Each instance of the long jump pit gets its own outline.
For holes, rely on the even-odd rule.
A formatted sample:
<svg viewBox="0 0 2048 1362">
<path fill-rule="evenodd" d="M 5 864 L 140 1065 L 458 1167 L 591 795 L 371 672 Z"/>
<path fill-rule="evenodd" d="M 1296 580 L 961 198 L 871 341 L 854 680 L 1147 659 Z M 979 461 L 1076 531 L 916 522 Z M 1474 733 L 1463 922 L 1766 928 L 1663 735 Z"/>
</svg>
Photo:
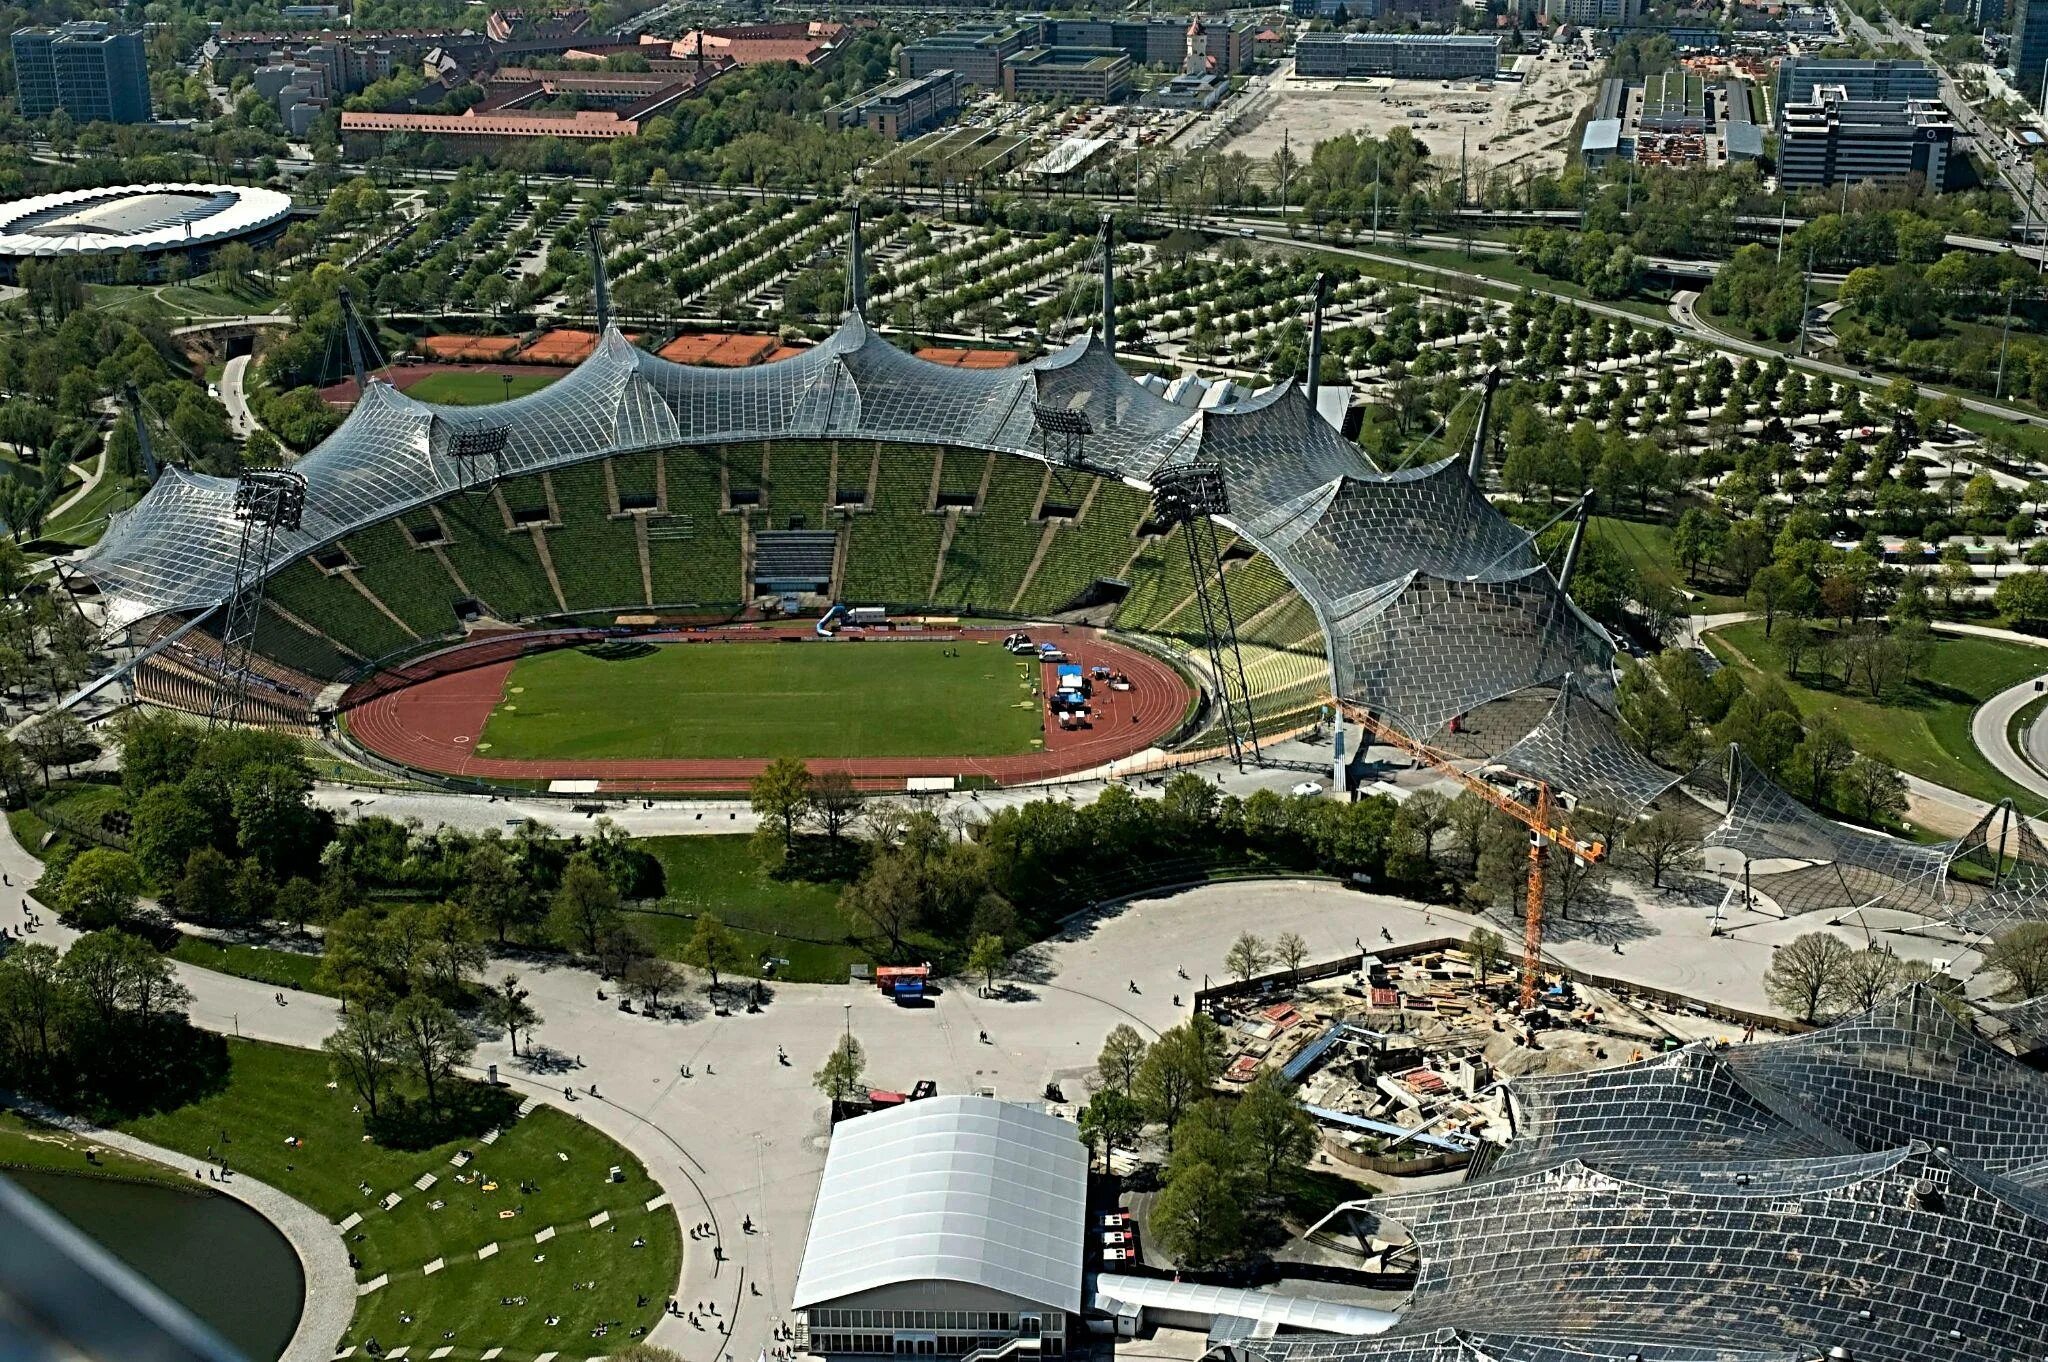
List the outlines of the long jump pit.
<svg viewBox="0 0 2048 1362">
<path fill-rule="evenodd" d="M 489 783 L 594 782 L 598 795 L 739 793 L 776 757 L 798 757 L 816 774 L 844 770 L 864 790 L 1027 784 L 1119 764 L 1173 739 L 1194 711 L 1197 689 L 1170 663 L 1097 630 L 1075 626 L 977 626 L 900 622 L 823 637 L 812 623 L 575 629 L 499 634 L 458 644 L 355 683 L 344 695 L 339 709 L 350 740 L 378 757 L 425 774 Z M 1083 710 L 1063 717 L 1051 705 L 1062 666 L 1079 667 L 1090 682 Z M 1002 645 L 1015 632 L 1062 650 L 1060 661 L 1012 653 Z"/>
</svg>

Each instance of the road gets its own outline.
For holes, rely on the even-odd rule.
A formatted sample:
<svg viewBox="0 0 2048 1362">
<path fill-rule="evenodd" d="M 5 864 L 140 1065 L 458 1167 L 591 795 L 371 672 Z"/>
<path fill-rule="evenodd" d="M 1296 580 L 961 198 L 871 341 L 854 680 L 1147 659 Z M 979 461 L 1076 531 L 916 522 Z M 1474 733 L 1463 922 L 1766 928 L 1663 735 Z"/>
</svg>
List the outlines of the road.
<svg viewBox="0 0 2048 1362">
<path fill-rule="evenodd" d="M 246 374 L 252 357 L 248 355 L 236 355 L 224 363 L 220 387 L 221 399 L 226 409 L 232 432 L 237 438 L 246 439 L 259 426 L 247 405 L 245 389 Z"/>
</svg>

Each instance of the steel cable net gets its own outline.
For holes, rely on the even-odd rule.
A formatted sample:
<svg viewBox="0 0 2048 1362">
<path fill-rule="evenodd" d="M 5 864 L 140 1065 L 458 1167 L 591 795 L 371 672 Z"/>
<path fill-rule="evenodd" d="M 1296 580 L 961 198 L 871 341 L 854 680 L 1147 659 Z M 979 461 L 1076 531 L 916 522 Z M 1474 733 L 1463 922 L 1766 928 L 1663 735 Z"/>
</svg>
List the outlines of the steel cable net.
<svg viewBox="0 0 2048 1362">
<path fill-rule="evenodd" d="M 1529 1337 L 1489 1332 L 1473 1333 L 1455 1329 L 1434 1329 L 1421 1334 L 1396 1333 L 1368 1338 L 1278 1337 L 1248 1340 L 1235 1346 L 1251 1357 L 1266 1362 L 1802 1362 L 1807 1355 L 1795 1351 L 1735 1349 L 1610 1340 L 1606 1341 Z"/>
<path fill-rule="evenodd" d="M 1635 1065 L 1573 1074 L 1513 1079 L 1508 1083 L 1515 1119 L 1515 1137 L 1487 1171 L 1486 1178 L 1518 1175 L 1575 1159 L 1612 1171 L 1619 1165 L 1817 1157 L 1851 1152 L 1858 1147 L 1813 1119 L 1782 1113 L 1745 1089 L 1725 1058 L 1705 1045 L 1692 1045 Z"/>
<path fill-rule="evenodd" d="M 1727 813 L 1705 838 L 1706 846 L 1737 851 L 1748 861 L 1802 861 L 1808 865 L 1751 873 L 1751 884 L 1790 913 L 1879 905 L 1930 914 L 1949 901 L 1949 869 L 1958 859 L 1983 850 L 1989 830 L 2003 815 L 2001 808 L 1990 811 L 1964 838 L 1926 846 L 1836 823 L 1808 808 L 1776 785 L 1739 750 L 1734 755 L 1734 792 L 1708 772 L 1699 770 L 1685 778 L 1688 788 L 1712 795 L 1716 786 Z"/>
<path fill-rule="evenodd" d="M 2028 1049 L 2037 1049 L 2048 1045 L 2048 993 L 2013 1005 L 1995 1014 Z"/>
<path fill-rule="evenodd" d="M 1612 714 L 1589 698 L 1585 681 L 1568 676 L 1558 688 L 1556 700 L 1543 722 L 1495 758 L 1501 766 L 1571 792 L 1578 801 L 1599 804 L 1632 816 L 1681 781 L 1681 775 L 1653 764 L 1623 741 Z"/>
<path fill-rule="evenodd" d="M 1373 1203 L 1376 1218 L 1408 1228 L 1422 1257 L 1416 1290 L 1403 1315 L 1404 1327 L 1436 1326 L 1571 1339 L 1815 1353 L 1839 1346 L 1859 1362 L 1996 1362 L 2036 1357 L 2048 1323 L 2048 1262 L 2041 1250 L 2048 1227 L 2039 1200 L 2009 1180 L 1984 1174 L 1956 1157 L 1919 1144 L 1874 1153 L 1782 1161 L 1636 1165 L 1625 1178 L 1572 1162 L 1542 1172 Z"/>
<path fill-rule="evenodd" d="M 1767 1099 L 1797 1107 L 1863 1149 L 1889 1148 L 1910 1140 L 1924 1140 L 1995 1173 L 2048 1162 L 2048 1079 L 1979 1037 L 1947 1008 L 1935 990 L 1917 983 L 1890 996 L 1865 1013 L 1803 1036 L 1729 1049 L 1727 1061 L 1745 1089 Z"/>
</svg>

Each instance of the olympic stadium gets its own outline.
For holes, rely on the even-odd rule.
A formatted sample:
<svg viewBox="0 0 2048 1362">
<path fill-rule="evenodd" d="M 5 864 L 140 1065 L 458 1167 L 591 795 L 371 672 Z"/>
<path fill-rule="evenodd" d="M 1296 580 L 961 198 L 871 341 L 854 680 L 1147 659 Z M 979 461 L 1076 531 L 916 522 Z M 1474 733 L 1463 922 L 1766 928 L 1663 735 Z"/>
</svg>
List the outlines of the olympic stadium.
<svg viewBox="0 0 2048 1362">
<path fill-rule="evenodd" d="M 48 194 L 0 205 L 0 277 L 13 278 L 23 261 L 68 259 L 94 266 L 109 265 L 122 256 L 140 259 L 147 274 L 159 271 L 164 260 L 174 255 L 190 257 L 198 264 L 229 240 L 262 241 L 279 232 L 293 210 L 290 196 L 272 190 L 239 186 L 177 183 L 87 189 Z"/>
<path fill-rule="evenodd" d="M 246 718 L 298 724 L 402 696 L 409 683 L 468 669 L 481 639 L 505 656 L 508 629 L 569 642 L 591 627 L 661 629 L 735 619 L 788 594 L 918 617 L 1105 625 L 1111 674 L 1162 655 L 1218 702 L 1189 713 L 1177 702 L 1118 725 L 1146 752 L 1215 739 L 1217 713 L 1273 733 L 1301 725 L 1334 696 L 1421 740 L 1493 701 L 1537 693 L 1532 724 L 1564 684 L 1597 705 L 1610 693 L 1611 640 L 1572 604 L 1530 537 L 1490 507 L 1461 455 L 1393 473 L 1378 471 L 1290 382 L 1228 404 L 1189 409 L 1128 375 L 1096 336 L 1009 370 L 964 370 L 913 359 L 873 333 L 854 308 L 836 335 L 791 359 L 740 371 L 683 367 L 643 352 L 609 326 L 587 361 L 546 389 L 493 407 L 433 407 L 373 379 L 339 431 L 294 466 L 305 479 L 303 514 L 266 556 Z M 243 562 L 235 482 L 171 469 L 77 566 L 113 626 L 132 627 L 153 650 L 135 682 L 144 699 L 204 710 L 223 673 L 223 630 Z M 1609 743 L 1597 773 L 1574 743 L 1540 754 L 1541 733 L 1521 752 L 1565 789 L 1585 778 L 1621 783 L 1642 803 L 1671 780 Z M 613 752 L 548 774 L 658 788 L 665 772 Z M 1221 676 L 1199 656 L 1213 632 L 1209 584 L 1226 593 L 1237 646 Z M 420 769 L 489 776 L 474 732 L 436 758 L 421 752 Z M 1085 747 L 1057 769 L 1134 757 L 1126 744 Z M 1162 493 L 1185 504 L 1191 480 L 1202 484 L 1200 514 L 1163 513 Z"/>
<path fill-rule="evenodd" d="M 1212 744 L 1232 705 L 1271 734 L 1328 705 L 1418 748 L 1437 744 L 1629 816 L 1665 799 L 1705 811 L 1708 844 L 1790 913 L 1892 906 L 1962 936 L 2048 916 L 2048 851 L 2006 805 L 1955 842 L 1920 846 L 1813 815 L 1732 751 L 1687 774 L 1657 768 L 1625 743 L 1614 713 L 1613 641 L 1569 600 L 1570 560 L 1554 567 L 1485 498 L 1468 455 L 1384 471 L 1318 417 L 1310 395 L 1293 382 L 1207 409 L 1180 407 L 1124 371 L 1098 333 L 1010 370 L 963 370 L 915 360 L 870 331 L 855 305 L 836 335 L 795 357 L 750 370 L 693 369 L 644 353 L 607 325 L 592 356 L 552 387 L 494 407 L 429 406 L 373 379 L 338 432 L 298 463 L 304 503 L 251 560 L 249 485 L 171 469 L 71 572 L 109 628 L 133 631 L 141 699 L 211 713 L 232 686 L 241 720 L 308 727 L 333 713 L 360 739 L 396 699 L 488 673 L 488 726 L 522 703 L 517 666 L 573 648 L 682 648 L 743 629 L 781 638 L 766 661 L 890 650 L 760 618 L 761 603 L 793 595 L 916 621 L 903 647 L 974 654 L 973 621 L 1161 662 L 1202 696 L 1167 728 L 1116 761 Z M 1760 1045 L 1692 1047 L 1613 1071 L 1509 1081 L 1514 1139 L 1457 1185 L 1366 1202 L 1351 1225 L 1408 1276 L 1400 1309 L 1358 1333 L 1212 1336 L 1212 1354 L 1239 1362 L 2045 1362 L 2048 1350 L 2048 1082 L 1956 1021 L 1935 989 L 1918 985 L 1835 1027 Z M 687 769 L 563 764 L 599 790 L 689 788 Z M 1206 563 L 1246 656 L 1240 683 L 1207 652 Z M 849 692 L 800 716 L 824 729 L 864 698 Z M 492 756 L 470 751 L 455 773 L 489 777 Z"/>
</svg>

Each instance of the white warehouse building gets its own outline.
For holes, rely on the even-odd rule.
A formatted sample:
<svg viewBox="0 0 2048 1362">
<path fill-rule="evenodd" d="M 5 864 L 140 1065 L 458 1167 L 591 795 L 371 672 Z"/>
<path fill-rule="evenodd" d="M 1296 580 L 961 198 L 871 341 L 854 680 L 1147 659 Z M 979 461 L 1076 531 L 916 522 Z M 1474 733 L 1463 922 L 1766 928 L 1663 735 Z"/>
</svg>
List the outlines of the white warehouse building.
<svg viewBox="0 0 2048 1362">
<path fill-rule="evenodd" d="M 942 1096 L 850 1119 L 835 1127 L 792 1303 L 805 1319 L 811 1353 L 962 1357 L 982 1349 L 1003 1349 L 1013 1356 L 1061 1356 L 1081 1313 L 1088 1156 L 1074 1124 L 1027 1107 L 975 1096 Z"/>
</svg>

